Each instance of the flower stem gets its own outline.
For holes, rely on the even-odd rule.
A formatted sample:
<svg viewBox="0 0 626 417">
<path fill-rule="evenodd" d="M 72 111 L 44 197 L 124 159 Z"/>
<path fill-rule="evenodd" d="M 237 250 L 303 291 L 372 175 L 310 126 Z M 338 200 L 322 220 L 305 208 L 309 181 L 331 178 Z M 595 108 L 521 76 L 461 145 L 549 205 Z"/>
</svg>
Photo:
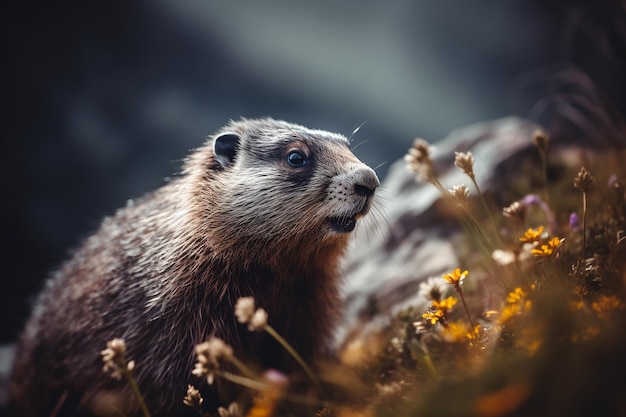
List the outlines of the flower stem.
<svg viewBox="0 0 626 417">
<path fill-rule="evenodd" d="M 468 236 L 473 237 L 472 231 L 478 234 L 477 243 L 484 252 L 486 257 L 490 258 L 494 249 L 490 242 L 488 237 L 482 229 L 477 221 L 468 209 L 464 208 L 463 211 L 467 216 L 458 215 L 458 219 Z M 431 176 L 430 181 L 440 192 L 443 198 L 444 202 L 449 202 L 450 196 L 443 186 L 435 176 Z"/>
<path fill-rule="evenodd" d="M 475 327 L 468 307 L 461 287 L 458 284 L 454 286 L 459 295 L 461 299 L 465 311 L 471 326 L 473 332 L 474 327 Z"/>
<path fill-rule="evenodd" d="M 545 201 L 548 205 L 550 201 L 549 185 L 547 173 L 547 156 L 545 151 L 544 150 L 540 150 L 541 159 L 542 167 L 542 171 L 543 179 L 545 190 L 544 189 L 545 195 Z"/>
<path fill-rule="evenodd" d="M 412 340 L 409 344 L 410 353 L 412 357 L 423 365 L 431 378 L 435 381 L 439 381 L 440 377 L 428 352 L 427 348 L 423 345 L 421 341 Z"/>
<path fill-rule="evenodd" d="M 436 381 L 440 378 L 429 355 L 425 354 L 420 356 L 425 366 L 432 378 Z"/>
<path fill-rule="evenodd" d="M 488 206 L 483 194 L 481 191 L 475 178 L 475 176 L 471 175 L 470 178 L 476 189 L 481 201 L 485 211 L 488 215 L 493 228 L 500 242 L 503 243 L 502 237 L 501 237 L 499 229 L 492 215 L 491 211 Z"/>
<path fill-rule="evenodd" d="M 129 370 L 125 367 L 121 367 L 123 373 L 129 384 L 134 394 L 138 401 L 144 417 L 150 417 L 150 413 L 145 403 L 144 399 L 134 378 Z"/>
<path fill-rule="evenodd" d="M 217 369 L 214 371 L 216 375 L 241 386 L 262 392 L 267 390 L 271 385 L 265 382 L 254 379 L 252 379 Z M 284 399 L 289 400 L 293 402 L 305 404 L 318 404 L 322 406 L 332 407 L 336 405 L 326 401 L 318 402 L 311 401 L 311 398 L 286 392 L 283 396 Z"/>
<path fill-rule="evenodd" d="M 307 374 L 311 380 L 317 387 L 323 395 L 323 390 L 320 382 L 313 372 L 310 368 L 302 358 L 288 342 L 269 325 L 265 325 L 264 330 L 269 334 L 283 346 L 287 351 L 300 365 Z"/>
<path fill-rule="evenodd" d="M 255 373 L 242 362 L 234 356 L 230 356 L 228 360 L 236 366 L 246 377 L 251 379 L 253 380 L 257 379 Z"/>
<path fill-rule="evenodd" d="M 587 207 L 587 203 L 586 192 L 583 191 L 583 209 L 582 230 L 582 258 L 584 262 L 585 257 L 586 243 L 586 227 Z"/>
<path fill-rule="evenodd" d="M 222 371 L 218 369 L 214 371 L 215 375 L 222 377 L 232 382 L 245 387 L 260 391 L 267 389 L 268 385 L 267 383 L 260 381 L 256 379 L 251 379 L 247 377 L 234 374 L 226 371 Z"/>
</svg>

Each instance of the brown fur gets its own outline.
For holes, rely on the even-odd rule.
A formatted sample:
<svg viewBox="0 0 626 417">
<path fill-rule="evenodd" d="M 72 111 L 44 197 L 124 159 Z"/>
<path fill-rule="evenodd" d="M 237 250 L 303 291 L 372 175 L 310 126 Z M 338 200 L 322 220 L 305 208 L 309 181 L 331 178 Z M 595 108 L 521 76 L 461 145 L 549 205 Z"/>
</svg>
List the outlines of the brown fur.
<svg viewBox="0 0 626 417">
<path fill-rule="evenodd" d="M 373 171 L 355 158 L 343 136 L 269 119 L 234 121 L 212 137 L 185 162 L 182 174 L 161 188 L 104 219 L 100 227 L 51 278 L 39 298 L 18 345 L 11 386 L 11 402 L 18 415 L 47 417 L 55 408 L 62 415 L 105 414 L 132 415 L 138 411 L 125 381 L 117 381 L 103 373 L 100 353 L 107 341 L 120 336 L 127 342 L 127 357 L 136 361 L 135 375 L 153 415 L 176 415 L 189 411 L 181 402 L 188 383 L 203 387 L 206 404 L 213 408 L 233 400 L 225 390 L 220 393 L 191 374 L 194 361 L 193 346 L 216 334 L 234 347 L 236 355 L 265 369 L 271 367 L 288 372 L 296 369 L 289 357 L 266 334 L 249 332 L 246 326 L 237 323 L 233 313 L 235 301 L 242 296 L 254 296 L 258 306 L 268 310 L 270 324 L 294 346 L 306 360 L 312 361 L 327 344 L 340 313 L 337 264 L 350 234 L 332 229 L 327 218 L 357 218 L 368 211 L 378 181 Z M 294 149 L 307 156 L 307 166 L 294 168 L 287 163 L 287 155 Z M 218 143 L 225 143 L 226 149 L 217 150 Z"/>
</svg>

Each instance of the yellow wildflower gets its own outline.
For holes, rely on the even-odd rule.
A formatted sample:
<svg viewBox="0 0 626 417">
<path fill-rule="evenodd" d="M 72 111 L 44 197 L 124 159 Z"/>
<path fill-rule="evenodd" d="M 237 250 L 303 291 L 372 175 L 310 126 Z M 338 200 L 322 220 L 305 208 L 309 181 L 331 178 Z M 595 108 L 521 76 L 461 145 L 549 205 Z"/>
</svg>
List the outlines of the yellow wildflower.
<svg viewBox="0 0 626 417">
<path fill-rule="evenodd" d="M 515 290 L 509 293 L 506 298 L 507 305 L 502 309 L 498 322 L 501 324 L 505 324 L 510 321 L 516 316 L 524 312 L 529 311 L 532 307 L 532 302 L 526 299 L 528 293 L 520 287 L 516 287 Z M 535 289 L 532 286 L 531 289 Z"/>
<path fill-rule="evenodd" d="M 449 311 L 455 306 L 458 301 L 455 297 L 451 296 L 443 300 L 434 300 L 430 307 L 428 311 L 422 314 L 422 318 L 426 319 L 428 321 L 433 325 L 439 322 L 445 321 L 446 316 Z"/>
<path fill-rule="evenodd" d="M 509 322 L 513 318 L 521 313 L 521 306 L 518 304 L 512 304 L 504 307 L 501 312 L 498 322 L 501 324 L 505 324 Z"/>
<path fill-rule="evenodd" d="M 622 304 L 618 298 L 614 296 L 608 296 L 604 295 L 597 301 L 592 303 L 591 308 L 597 313 L 599 317 L 605 319 L 609 318 L 611 312 L 612 312 L 619 308 L 623 308 Z"/>
<path fill-rule="evenodd" d="M 530 227 L 520 239 L 519 237 L 519 241 L 522 242 L 527 243 L 525 242 L 531 243 L 538 242 L 540 238 L 540 237 L 544 230 L 544 226 L 540 226 L 535 230 L 531 228 Z"/>
<path fill-rule="evenodd" d="M 563 240 L 557 237 L 553 238 L 546 244 L 541 245 L 540 249 L 532 249 L 531 253 L 537 256 L 548 256 L 552 255 L 556 248 L 560 246 Z"/>
<path fill-rule="evenodd" d="M 585 305 L 584 301 L 580 300 L 576 301 L 571 301 L 570 304 L 570 310 L 575 311 L 580 311 L 584 310 L 585 306 Z"/>
<path fill-rule="evenodd" d="M 466 270 L 462 272 L 461 272 L 460 268 L 456 268 L 453 272 L 445 275 L 443 275 L 443 277 L 448 283 L 452 284 L 456 287 L 461 285 L 464 279 L 469 273 L 470 272 Z"/>
<path fill-rule="evenodd" d="M 434 325 L 442 319 L 444 315 L 444 311 L 437 309 L 435 310 L 430 310 L 422 314 L 422 318 L 426 319 L 428 322 L 429 320 L 432 325 Z"/>
<path fill-rule="evenodd" d="M 557 237 L 553 237 L 548 243 L 551 247 L 556 248 L 557 248 L 560 246 L 564 239 L 560 239 Z"/>
<path fill-rule="evenodd" d="M 581 341 L 587 341 L 591 340 L 599 335 L 601 331 L 598 327 L 594 326 L 590 326 L 580 331 L 580 333 L 573 334 L 571 338 L 572 342 L 577 343 Z"/>
<path fill-rule="evenodd" d="M 521 344 L 526 348 L 528 353 L 532 356 L 536 354 L 539 349 L 542 345 L 543 341 L 540 339 L 535 337 L 535 338 L 522 341 L 525 343 L 519 343 Z"/>
<path fill-rule="evenodd" d="M 492 416 L 513 415 L 521 408 L 532 392 L 532 388 L 525 384 L 509 385 L 495 391 L 482 395 L 475 400 L 473 406 L 473 415 Z"/>
<path fill-rule="evenodd" d="M 618 298 L 614 296 L 608 296 L 604 295 L 596 302 L 592 303 L 592 308 L 598 312 L 602 311 L 611 310 L 618 308 L 621 304 Z"/>
<path fill-rule="evenodd" d="M 286 376 L 275 370 L 269 370 L 264 375 L 264 382 L 266 383 L 266 387 L 254 397 L 252 407 L 245 416 L 249 417 L 269 417 L 274 416 L 277 407 L 283 395 L 288 383 Z M 242 416 L 239 412 L 239 408 L 237 405 L 237 414 L 232 414 L 234 416 Z M 230 414 L 220 413 L 220 416 L 232 416 Z"/>
<path fill-rule="evenodd" d="M 527 296 L 527 293 L 520 287 L 518 287 L 513 291 L 508 294 L 506 299 L 507 303 L 512 304 L 520 302 L 523 298 Z"/>
<path fill-rule="evenodd" d="M 433 301 L 432 306 L 434 309 L 441 310 L 444 312 L 446 312 L 450 310 L 456 305 L 458 301 L 455 297 L 451 296 L 450 296 L 445 299 L 440 301 Z"/>
<path fill-rule="evenodd" d="M 548 256 L 552 254 L 553 250 L 549 245 L 541 245 L 540 249 L 534 249 L 531 251 L 533 255 L 540 256 Z"/>
<path fill-rule="evenodd" d="M 475 339 L 478 334 L 480 330 L 480 325 L 477 325 L 472 329 L 467 323 L 458 321 L 449 323 L 448 327 L 442 329 L 442 333 L 443 339 L 448 342 L 456 343 Z"/>
</svg>

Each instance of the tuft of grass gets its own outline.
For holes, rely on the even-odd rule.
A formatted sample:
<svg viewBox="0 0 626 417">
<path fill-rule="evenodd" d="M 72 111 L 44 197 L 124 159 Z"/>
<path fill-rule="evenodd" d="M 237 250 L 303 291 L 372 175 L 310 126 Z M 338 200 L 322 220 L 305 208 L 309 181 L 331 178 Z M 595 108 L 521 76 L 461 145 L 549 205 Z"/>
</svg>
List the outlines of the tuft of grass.
<svg viewBox="0 0 626 417">
<path fill-rule="evenodd" d="M 604 189 L 598 186 L 588 170 L 567 167 L 556 181 L 548 183 L 547 135 L 536 132 L 531 139 L 541 152 L 541 166 L 535 169 L 544 181 L 516 181 L 516 186 L 507 190 L 507 195 L 515 195 L 499 213 L 477 216 L 470 213 L 473 201 L 455 185 L 443 199 L 459 203 L 454 194 L 462 195 L 463 204 L 456 204 L 461 224 L 467 232 L 463 251 L 479 255 L 462 258 L 469 262 L 451 272 L 422 284 L 420 295 L 431 303 L 424 312 L 410 307 L 393 317 L 389 336 L 389 348 L 380 354 L 377 365 L 369 365 L 380 374 L 388 376 L 388 383 L 405 382 L 390 405 L 375 407 L 375 415 L 416 416 L 480 415 L 487 416 L 528 415 L 591 415 L 607 408 L 617 414 L 626 406 L 622 395 L 625 385 L 615 372 L 626 370 L 626 359 L 622 353 L 626 346 L 626 338 L 622 330 L 626 318 L 626 175 L 619 161 L 625 160 L 624 152 L 588 155 L 587 159 L 595 177 L 608 184 Z M 457 166 L 472 178 L 468 154 L 457 154 Z M 445 186 L 434 179 L 437 174 L 429 170 L 429 176 L 415 177 L 419 181 L 427 180 L 441 190 Z M 485 198 L 478 189 L 479 209 L 488 210 Z M 491 233 L 499 215 L 502 235 Z M 411 172 L 420 172 L 414 159 L 407 158 Z M 473 276 L 475 280 L 469 290 L 462 288 Z M 583 194 L 582 203 L 575 204 L 577 191 Z M 552 161 L 558 157 L 558 149 L 551 152 Z M 433 282 L 444 290 L 438 291 L 432 291 Z M 529 167 L 528 161 L 520 160 L 520 166 Z"/>
</svg>

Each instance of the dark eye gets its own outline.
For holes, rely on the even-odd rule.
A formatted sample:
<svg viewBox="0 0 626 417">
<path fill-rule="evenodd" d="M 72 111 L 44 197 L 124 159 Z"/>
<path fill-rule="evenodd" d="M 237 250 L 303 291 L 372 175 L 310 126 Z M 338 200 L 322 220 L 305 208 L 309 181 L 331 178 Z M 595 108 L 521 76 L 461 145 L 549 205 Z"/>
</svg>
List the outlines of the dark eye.
<svg viewBox="0 0 626 417">
<path fill-rule="evenodd" d="M 287 160 L 288 164 L 292 167 L 302 167 L 307 165 L 307 159 L 298 151 L 292 151 L 287 155 Z"/>
</svg>

